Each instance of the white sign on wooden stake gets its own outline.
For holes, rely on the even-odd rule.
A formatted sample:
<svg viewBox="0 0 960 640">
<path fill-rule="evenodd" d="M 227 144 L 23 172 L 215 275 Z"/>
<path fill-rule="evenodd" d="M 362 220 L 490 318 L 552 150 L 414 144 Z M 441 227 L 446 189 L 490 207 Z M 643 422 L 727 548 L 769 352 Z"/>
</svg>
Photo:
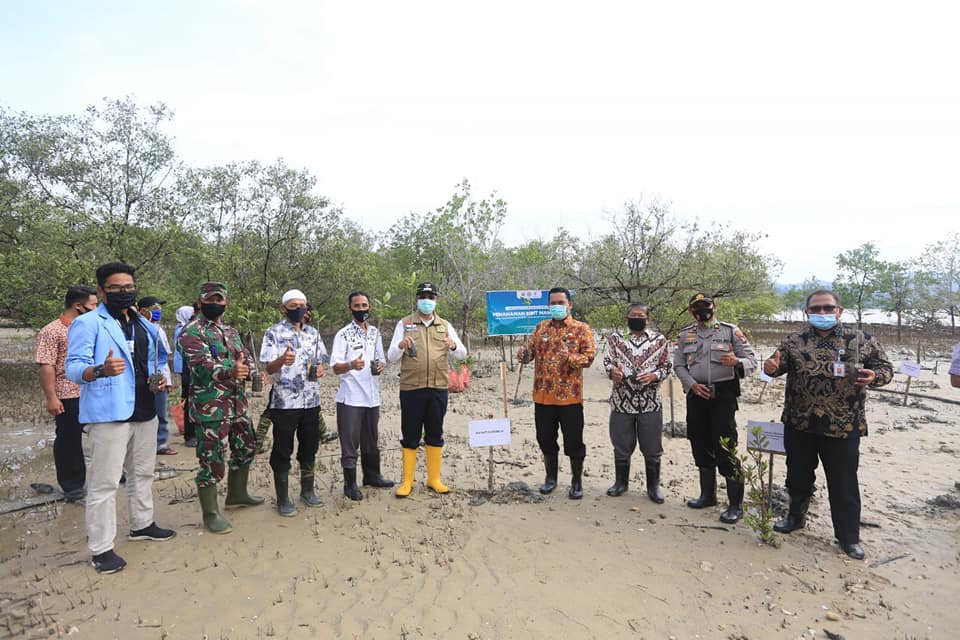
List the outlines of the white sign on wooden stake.
<svg viewBox="0 0 960 640">
<path fill-rule="evenodd" d="M 899 363 L 898 372 L 914 378 L 920 377 L 920 363 L 909 361 L 903 361 Z"/>
<path fill-rule="evenodd" d="M 773 453 L 785 454 L 784 439 L 784 424 L 779 422 L 767 422 L 748 420 L 747 427 L 747 448 Z M 757 439 L 752 432 L 753 428 L 758 426 L 761 427 L 761 435 L 766 438 L 766 446 L 760 447 Z"/>
<path fill-rule="evenodd" d="M 511 439 L 511 424 L 509 418 L 494 419 L 472 421 L 468 421 L 469 443 L 470 448 L 497 446 L 505 446 L 510 445 Z"/>
</svg>

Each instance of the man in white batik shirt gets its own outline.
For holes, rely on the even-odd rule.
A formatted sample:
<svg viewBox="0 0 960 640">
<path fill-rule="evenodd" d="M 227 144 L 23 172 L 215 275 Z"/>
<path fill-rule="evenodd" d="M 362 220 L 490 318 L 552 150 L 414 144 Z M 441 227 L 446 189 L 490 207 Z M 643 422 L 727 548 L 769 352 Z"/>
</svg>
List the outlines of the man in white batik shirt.
<svg viewBox="0 0 960 640">
<path fill-rule="evenodd" d="M 325 366 L 329 358 L 317 330 L 303 322 L 307 302 L 305 294 L 296 288 L 283 294 L 280 310 L 286 318 L 269 328 L 263 338 L 259 359 L 269 375 L 272 385 L 269 402 L 273 425 L 273 444 L 270 460 L 276 487 L 278 512 L 283 516 L 296 515 L 296 508 L 288 495 L 288 479 L 295 436 L 298 443 L 297 458 L 300 468 L 301 500 L 309 506 L 322 505 L 314 490 L 314 468 L 320 441 L 320 391 L 319 378 L 325 374 Z"/>
</svg>

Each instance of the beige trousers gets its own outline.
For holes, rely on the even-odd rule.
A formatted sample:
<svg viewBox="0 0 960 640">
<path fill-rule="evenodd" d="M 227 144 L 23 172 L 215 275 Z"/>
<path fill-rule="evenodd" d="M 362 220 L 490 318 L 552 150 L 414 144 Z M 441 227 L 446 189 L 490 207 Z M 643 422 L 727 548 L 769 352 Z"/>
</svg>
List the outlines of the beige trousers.
<svg viewBox="0 0 960 640">
<path fill-rule="evenodd" d="M 121 475 L 125 470 L 130 530 L 137 530 L 148 526 L 154 521 L 152 488 L 156 459 L 156 443 L 158 420 L 154 419 L 142 422 L 112 422 L 87 424 L 87 429 L 91 460 L 87 470 L 87 493 L 85 501 L 85 519 L 89 548 L 94 556 L 113 548 L 117 525 L 116 500 Z"/>
</svg>

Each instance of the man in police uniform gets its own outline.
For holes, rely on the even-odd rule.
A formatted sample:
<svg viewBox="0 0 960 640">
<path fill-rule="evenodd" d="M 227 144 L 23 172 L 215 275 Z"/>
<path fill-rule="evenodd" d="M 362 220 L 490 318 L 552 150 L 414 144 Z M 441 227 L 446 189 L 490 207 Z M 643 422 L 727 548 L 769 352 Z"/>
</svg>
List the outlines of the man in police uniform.
<svg viewBox="0 0 960 640">
<path fill-rule="evenodd" d="M 697 322 L 681 330 L 674 358 L 674 367 L 687 397 L 687 434 L 700 478 L 700 497 L 687 502 L 688 507 L 698 509 L 716 505 L 716 469 L 726 478 L 729 507 L 719 516 L 722 523 L 733 524 L 741 518 L 744 487 L 739 461 L 721 448 L 720 438 L 728 438 L 731 446 L 737 445 L 737 428 L 735 418 L 740 392 L 740 379 L 752 373 L 757 367 L 755 355 L 744 334 L 736 325 L 715 320 L 716 305 L 709 294 L 701 292 L 690 298 L 688 309 Z"/>
<path fill-rule="evenodd" d="M 184 328 L 179 338 L 185 364 L 190 370 L 189 411 L 197 430 L 199 470 L 196 479 L 205 527 L 212 533 L 223 534 L 232 531 L 232 526 L 219 512 L 216 484 L 224 477 L 225 450 L 224 440 L 228 440 L 231 454 L 229 463 L 228 490 L 225 502 L 226 508 L 239 508 L 264 504 L 264 497 L 249 495 L 247 488 L 249 469 L 254 457 L 256 438 L 254 428 L 248 416 L 244 382 L 251 374 L 259 375 L 249 364 L 255 361 L 245 348 L 236 329 L 223 323 L 221 317 L 228 303 L 226 284 L 219 282 L 205 282 L 200 287 L 200 312 L 195 320 Z"/>
</svg>

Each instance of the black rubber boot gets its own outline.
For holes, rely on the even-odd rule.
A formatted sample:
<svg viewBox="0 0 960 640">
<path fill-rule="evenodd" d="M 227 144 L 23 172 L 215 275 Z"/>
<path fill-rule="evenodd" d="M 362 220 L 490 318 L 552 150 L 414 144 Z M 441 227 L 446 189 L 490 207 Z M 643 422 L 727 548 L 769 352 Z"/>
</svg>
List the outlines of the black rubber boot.
<svg viewBox="0 0 960 640">
<path fill-rule="evenodd" d="M 700 495 L 697 499 L 689 500 L 686 503 L 689 508 L 699 509 L 716 505 L 716 472 L 714 468 L 699 468 L 700 490 Z"/>
<path fill-rule="evenodd" d="M 664 496 L 659 488 L 661 463 L 659 458 L 655 460 L 645 459 L 645 466 L 647 489 L 647 494 L 650 500 L 658 504 L 663 504 L 665 500 Z"/>
<path fill-rule="evenodd" d="M 288 474 L 284 473 L 274 472 L 274 477 L 276 492 L 278 513 L 282 516 L 287 517 L 294 516 L 297 512 L 295 505 L 290 501 L 288 493 Z"/>
<path fill-rule="evenodd" d="M 733 524 L 739 521 L 743 516 L 742 505 L 744 494 L 744 483 L 728 477 L 726 481 L 727 487 L 728 503 L 728 507 L 719 517 L 720 521 L 726 524 Z"/>
<path fill-rule="evenodd" d="M 571 470 L 571 485 L 568 494 L 569 499 L 579 500 L 583 497 L 582 478 L 584 457 L 574 457 L 570 456 Z"/>
<path fill-rule="evenodd" d="M 314 476 L 313 469 L 300 469 L 300 479 L 301 487 L 300 498 L 302 502 L 312 507 L 317 506 L 321 506 L 322 502 L 318 496 L 314 493 Z"/>
<path fill-rule="evenodd" d="M 615 497 L 619 496 L 626 492 L 628 488 L 630 465 L 629 461 L 625 462 L 615 462 L 615 483 L 606 492 L 608 496 Z"/>
<path fill-rule="evenodd" d="M 362 500 L 363 496 L 356 482 L 356 468 L 343 468 L 344 485 L 343 490 L 344 495 L 350 499 L 356 501 Z"/>
<path fill-rule="evenodd" d="M 788 534 L 795 530 L 804 528 L 806 515 L 809 505 L 810 499 L 795 499 L 791 496 L 790 506 L 787 516 L 775 523 L 773 527 L 774 531 Z"/>
<path fill-rule="evenodd" d="M 362 482 L 363 486 L 371 486 L 379 488 L 389 488 L 395 485 L 394 481 L 384 478 L 381 474 L 381 465 L 379 452 L 372 454 L 361 453 L 361 463 L 363 475 Z"/>
<path fill-rule="evenodd" d="M 558 453 L 549 454 L 543 453 L 544 463 L 546 472 L 544 484 L 539 488 L 540 494 L 549 494 L 556 488 L 558 475 Z"/>
</svg>

